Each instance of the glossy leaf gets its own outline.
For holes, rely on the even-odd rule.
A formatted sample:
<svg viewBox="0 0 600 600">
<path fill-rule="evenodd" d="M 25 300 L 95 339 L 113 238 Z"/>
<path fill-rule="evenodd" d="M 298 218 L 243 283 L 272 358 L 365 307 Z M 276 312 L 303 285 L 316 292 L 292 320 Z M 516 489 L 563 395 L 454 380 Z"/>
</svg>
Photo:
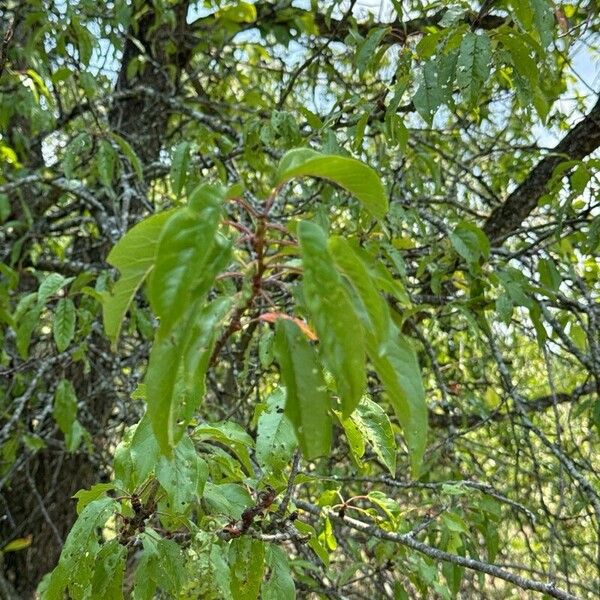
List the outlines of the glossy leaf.
<svg viewBox="0 0 600 600">
<path fill-rule="evenodd" d="M 327 247 L 327 240 L 322 230 L 315 224 L 303 220 L 298 228 L 304 270 L 303 281 L 304 298 L 320 342 L 320 353 L 327 367 L 334 376 L 341 402 L 344 417 L 349 416 L 359 402 L 366 384 L 364 335 L 359 318 L 350 300 L 339 275 L 335 268 Z"/>
<path fill-rule="evenodd" d="M 276 177 L 277 186 L 293 178 L 308 176 L 327 179 L 340 186 L 356 197 L 373 216 L 380 219 L 385 216 L 388 206 L 387 194 L 379 177 L 374 170 L 358 160 L 344 156 L 332 155 L 323 155 L 306 148 L 291 150 L 284 155 L 280 162 Z"/>
<path fill-rule="evenodd" d="M 154 268 L 149 281 L 149 295 L 152 307 L 156 315 L 160 317 L 164 336 L 185 311 L 189 303 L 191 292 L 198 276 L 202 274 L 215 241 L 220 214 L 221 189 L 203 184 L 195 190 L 190 199 L 189 206 L 173 213 L 162 228 L 157 249 Z"/>
</svg>

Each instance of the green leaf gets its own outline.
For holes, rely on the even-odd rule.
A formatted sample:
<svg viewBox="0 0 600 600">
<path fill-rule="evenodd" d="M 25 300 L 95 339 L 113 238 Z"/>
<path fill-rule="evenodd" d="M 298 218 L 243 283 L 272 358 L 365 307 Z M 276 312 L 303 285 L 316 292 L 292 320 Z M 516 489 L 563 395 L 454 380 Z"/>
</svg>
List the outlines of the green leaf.
<svg viewBox="0 0 600 600">
<path fill-rule="evenodd" d="M 408 342 L 397 329 L 394 324 L 390 322 L 390 329 L 386 340 L 380 343 L 372 336 L 368 336 L 368 346 L 369 356 L 388 394 L 388 398 L 394 409 L 403 431 L 410 455 L 413 474 L 416 478 L 419 472 L 427 440 L 427 408 L 424 391 L 419 368 L 415 353 Z"/>
<path fill-rule="evenodd" d="M 113 140 L 119 147 L 124 156 L 125 156 L 133 168 L 136 175 L 140 181 L 143 181 L 143 169 L 141 161 L 128 141 L 119 135 L 110 131 L 110 135 Z"/>
<path fill-rule="evenodd" d="M 47 300 L 55 294 L 62 288 L 72 281 L 73 277 L 67 278 L 58 273 L 50 273 L 41 283 L 38 289 L 37 296 L 37 302 L 41 304 L 45 304 Z"/>
<path fill-rule="evenodd" d="M 104 497 L 106 492 L 115 488 L 114 484 L 110 483 L 97 483 L 89 489 L 80 490 L 72 496 L 77 499 L 77 513 L 80 514 L 85 507 L 91 502 L 99 498 Z"/>
<path fill-rule="evenodd" d="M 456 251 L 469 263 L 477 263 L 481 258 L 485 259 L 489 258 L 490 250 L 490 243 L 485 233 L 475 225 L 469 222 L 463 221 L 456 226 L 453 232 L 451 232 L 449 237 Z"/>
<path fill-rule="evenodd" d="M 240 519 L 243 511 L 254 503 L 252 499 L 245 487 L 232 483 L 228 483 L 217 485 L 207 480 L 205 487 L 203 499 L 203 503 L 207 506 L 209 512 L 213 514 L 222 515 L 234 520 Z"/>
<path fill-rule="evenodd" d="M 359 318 L 350 300 L 339 275 L 334 266 L 327 247 L 327 239 L 321 228 L 313 223 L 302 221 L 298 228 L 304 270 L 303 281 L 304 298 L 320 341 L 320 352 L 327 367 L 334 376 L 342 406 L 342 411 L 344 418 L 349 416 L 360 400 L 366 384 L 364 335 Z"/>
<path fill-rule="evenodd" d="M 134 481 L 134 485 L 139 485 L 143 483 L 155 468 L 160 456 L 160 451 L 158 442 L 154 434 L 149 416 L 146 412 L 137 425 L 129 446 Z"/>
<path fill-rule="evenodd" d="M 56 345 L 59 352 L 64 352 L 74 338 L 76 319 L 76 310 L 73 301 L 68 298 L 61 298 L 57 304 L 54 316 L 53 325 L 53 334 Z"/>
<path fill-rule="evenodd" d="M 69 597 L 76 598 L 82 598 L 87 596 L 92 583 L 92 578 L 97 555 L 100 549 L 98 530 L 103 527 L 108 519 L 117 510 L 117 503 L 113 498 L 104 497 L 92 501 L 84 508 L 70 531 L 63 547 L 59 561 L 57 576 L 62 582 L 68 581 Z"/>
<path fill-rule="evenodd" d="M 77 398 L 72 384 L 69 380 L 61 379 L 58 384 L 55 391 L 53 413 L 54 418 L 60 429 L 66 437 L 70 435 L 77 415 Z"/>
<path fill-rule="evenodd" d="M 171 510 L 177 513 L 184 513 L 192 502 L 202 493 L 208 474 L 208 468 L 205 462 L 197 453 L 193 443 L 189 437 L 185 436 L 176 447 L 171 458 L 161 456 L 156 467 L 156 477 L 163 488 L 166 492 Z"/>
<path fill-rule="evenodd" d="M 230 299 L 219 298 L 202 308 L 205 299 L 199 297 L 185 312 L 173 329 L 165 335 L 163 324 L 159 330 L 151 352 L 145 380 L 147 392 L 147 412 L 162 452 L 168 455 L 177 442 L 204 395 L 204 378 L 216 339 L 219 332 L 218 327 L 230 307 Z"/>
<path fill-rule="evenodd" d="M 480 33 L 476 34 L 469 31 L 464 36 L 461 43 L 457 64 L 457 82 L 460 88 L 464 100 L 468 103 L 474 102 L 482 86 L 489 76 L 491 59 L 491 46 L 489 38 L 485 33 Z"/>
<path fill-rule="evenodd" d="M 160 318 L 163 335 L 167 334 L 172 326 L 182 315 L 189 304 L 191 293 L 197 281 L 195 275 L 203 272 L 215 240 L 220 217 L 220 203 L 223 197 L 222 190 L 214 186 L 203 185 L 196 188 L 190 199 L 189 207 L 177 211 L 171 215 L 162 229 L 156 254 L 155 265 L 149 280 L 149 296 L 153 310 Z"/>
<path fill-rule="evenodd" d="M 127 550 L 116 537 L 103 545 L 96 558 L 94 574 L 92 580 L 92 598 L 102 598 L 102 600 L 123 600 L 123 579 L 127 554 Z"/>
<path fill-rule="evenodd" d="M 272 544 L 267 544 L 266 555 L 266 563 L 270 570 L 270 575 L 267 581 L 263 585 L 261 591 L 261 600 L 294 600 L 296 597 L 296 593 L 294 581 L 286 554 L 282 549 Z"/>
<path fill-rule="evenodd" d="M 277 388 L 266 400 L 267 408 L 259 417 L 257 427 L 256 448 L 255 452 L 256 460 L 262 469 L 274 473 L 281 473 L 290 460 L 296 445 L 296 440 L 292 424 L 284 412 L 286 399 L 282 388 Z"/>
<path fill-rule="evenodd" d="M 344 238 L 336 236 L 329 239 L 328 246 L 336 265 L 340 270 L 356 288 L 359 296 L 365 309 L 359 313 L 364 326 L 372 330 L 379 340 L 388 334 L 389 310 L 370 274 L 367 266 L 362 259 L 357 249 Z"/>
<path fill-rule="evenodd" d="M 290 320 L 278 320 L 276 324 L 275 345 L 275 354 L 281 370 L 281 375 L 287 391 L 285 410 L 295 428 L 297 437 L 304 456 L 310 460 L 328 453 L 331 445 L 331 434 L 332 424 L 329 412 L 331 402 L 329 398 L 319 362 L 315 351 L 297 325 Z"/>
<path fill-rule="evenodd" d="M 424 64 L 422 75 L 422 79 L 420 84 L 412 99 L 416 109 L 426 122 L 431 124 L 434 116 L 438 108 L 444 101 L 444 93 L 438 81 L 438 68 L 435 61 L 429 61 Z"/>
<path fill-rule="evenodd" d="M 231 570 L 231 594 L 237 600 L 255 600 L 259 597 L 259 593 L 265 567 L 264 556 L 265 558 L 265 542 L 246 536 L 231 540 L 230 546 L 229 559 Z"/>
<path fill-rule="evenodd" d="M 388 206 L 387 196 L 381 180 L 374 170 L 358 160 L 349 157 L 334 155 L 323 155 L 306 148 L 299 148 L 287 152 L 280 161 L 275 181 L 278 186 L 291 179 L 304 176 L 323 178 L 333 182 L 340 186 L 356 197 L 375 218 L 381 219 L 385 216 Z"/>
<path fill-rule="evenodd" d="M 173 211 L 166 211 L 151 216 L 133 227 L 113 248 L 107 258 L 107 262 L 119 270 L 122 275 L 113 287 L 112 294 L 105 293 L 102 300 L 104 327 L 107 335 L 115 349 L 125 315 L 137 291 L 153 267 L 156 250 L 160 233 L 167 219 L 173 215 Z"/>
<path fill-rule="evenodd" d="M 174 150 L 171 164 L 170 177 L 173 191 L 178 198 L 180 196 L 186 181 L 187 175 L 187 168 L 189 163 L 191 143 L 187 142 L 181 142 Z"/>
<path fill-rule="evenodd" d="M 330 240 L 330 246 L 337 265 L 356 291 L 360 317 L 365 327 L 368 354 L 385 387 L 403 430 L 410 454 L 414 473 L 418 471 L 426 443 L 427 427 L 427 411 L 418 363 L 412 349 L 400 333 L 391 318 L 389 308 L 378 292 L 361 254 L 346 240 L 336 237 Z M 373 446 L 375 452 L 391 473 L 395 475 L 395 441 L 388 418 L 380 407 L 369 400 L 363 399 L 351 419 Z"/>
<path fill-rule="evenodd" d="M 157 586 L 175 598 L 179 597 L 185 582 L 186 570 L 182 548 L 173 540 L 160 538 L 156 532 L 147 527 L 145 532 L 138 536 L 144 548 L 139 557 L 134 579 L 134 590 L 133 599 L 138 600 L 152 600 L 155 596 Z"/>
<path fill-rule="evenodd" d="M 388 417 L 379 405 L 367 398 L 363 398 L 351 418 L 358 428 L 369 442 L 377 456 L 389 471 L 392 476 L 395 476 L 396 470 L 396 444 L 391 424 Z"/>
<path fill-rule="evenodd" d="M 359 74 L 362 77 L 368 65 L 373 59 L 377 48 L 390 29 L 389 27 L 377 27 L 370 30 L 366 38 L 358 49 L 355 61 L 358 68 Z"/>
<path fill-rule="evenodd" d="M 529 0 L 531 5 L 533 17 L 533 21 L 543 47 L 546 48 L 552 43 L 554 24 L 554 17 L 551 4 L 546 0 Z"/>
<path fill-rule="evenodd" d="M 103 185 L 109 188 L 111 187 L 115 171 L 116 161 L 117 156 L 111 144 L 106 140 L 100 140 L 96 160 L 96 164 L 100 180 Z"/>
<path fill-rule="evenodd" d="M 558 291 L 562 281 L 561 277 L 553 260 L 549 259 L 540 259 L 538 263 L 538 271 L 540 278 L 540 282 L 546 287 L 554 292 Z"/>
</svg>

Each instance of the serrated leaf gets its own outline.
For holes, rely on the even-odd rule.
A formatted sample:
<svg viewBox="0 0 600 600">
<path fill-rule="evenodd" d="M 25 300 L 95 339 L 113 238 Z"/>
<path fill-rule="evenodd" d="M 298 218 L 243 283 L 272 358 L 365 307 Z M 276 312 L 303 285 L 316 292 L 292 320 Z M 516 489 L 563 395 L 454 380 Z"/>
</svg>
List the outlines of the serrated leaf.
<svg viewBox="0 0 600 600">
<path fill-rule="evenodd" d="M 76 319 L 76 310 L 73 301 L 69 298 L 61 298 L 57 304 L 55 311 L 53 323 L 53 334 L 56 345 L 59 352 L 64 352 L 74 338 Z"/>
<path fill-rule="evenodd" d="M 191 146 L 189 142 L 182 142 L 177 145 L 173 153 L 171 164 L 170 177 L 173 191 L 178 198 L 180 196 L 186 181 L 187 175 L 187 169 L 189 162 Z"/>
<path fill-rule="evenodd" d="M 304 270 L 303 279 L 303 287 L 304 299 L 320 341 L 319 349 L 326 366 L 332 373 L 335 379 L 342 406 L 342 412 L 345 419 L 349 416 L 360 400 L 366 384 L 364 335 L 359 318 L 350 300 L 328 250 L 326 236 L 320 228 L 313 223 L 302 221 L 298 228 Z"/>
<path fill-rule="evenodd" d="M 255 452 L 256 460 L 261 468 L 272 473 L 280 473 L 289 462 L 297 443 L 292 424 L 284 412 L 286 400 L 283 389 L 277 388 L 266 400 L 267 408 L 259 417 L 257 427 L 256 447 Z"/>
<path fill-rule="evenodd" d="M 548 1 L 549 0 L 529 0 L 532 10 L 533 22 L 540 38 L 543 48 L 547 48 L 552 42 L 553 37 L 554 21 L 555 23 L 552 7 Z"/>
<path fill-rule="evenodd" d="M 43 304 L 52 296 L 62 288 L 73 280 L 73 277 L 67 278 L 58 273 L 50 273 L 41 283 L 38 289 L 37 298 L 38 303 Z"/>
<path fill-rule="evenodd" d="M 261 591 L 261 600 L 294 600 L 296 597 L 296 593 L 294 580 L 286 554 L 282 549 L 272 544 L 268 544 L 266 554 L 266 563 L 270 570 L 270 575 L 268 580 L 264 582 Z"/>
<path fill-rule="evenodd" d="M 231 594 L 237 600 L 255 600 L 259 597 L 259 593 L 265 566 L 264 560 L 265 550 L 265 542 L 246 536 L 238 538 L 230 542 L 229 560 L 231 567 Z"/>
<path fill-rule="evenodd" d="M 323 155 L 307 148 L 299 148 L 287 152 L 280 161 L 276 177 L 276 184 L 280 185 L 289 180 L 298 177 L 314 177 L 327 179 L 340 186 L 356 197 L 375 218 L 381 219 L 385 216 L 388 206 L 387 194 L 380 178 L 374 170 L 360 161 L 349 157 L 334 155 Z"/>
<path fill-rule="evenodd" d="M 480 33 L 476 34 L 469 31 L 463 37 L 460 47 L 460 51 L 457 62 L 457 82 L 460 88 L 463 99 L 468 103 L 474 102 L 481 88 L 489 76 L 491 59 L 491 46 L 489 38 L 485 33 Z"/>
<path fill-rule="evenodd" d="M 211 482 L 207 481 L 204 492 L 203 501 L 211 514 L 223 515 L 233 520 L 239 520 L 244 510 L 253 504 L 252 498 L 244 487 L 238 484 L 228 483 L 218 485 Z"/>
<path fill-rule="evenodd" d="M 123 600 L 123 578 L 125 570 L 127 550 L 116 537 L 103 545 L 96 557 L 94 573 L 92 580 L 92 587 L 91 598 L 102 598 L 102 600 Z"/>
<path fill-rule="evenodd" d="M 77 513 L 80 514 L 85 507 L 91 502 L 105 496 L 106 492 L 115 488 L 114 484 L 110 483 L 97 483 L 90 488 L 81 490 L 74 494 L 73 498 L 77 499 Z"/>
<path fill-rule="evenodd" d="M 294 426 L 300 446 L 305 457 L 311 460 L 328 453 L 331 445 L 331 434 L 332 424 L 329 412 L 331 403 L 318 359 L 315 351 L 295 323 L 288 320 L 281 320 L 276 323 L 275 346 L 275 354 L 280 367 L 282 379 L 286 387 L 286 400 L 285 411 Z"/>
<path fill-rule="evenodd" d="M 395 476 L 396 468 L 396 444 L 391 424 L 388 417 L 380 406 L 368 398 L 363 398 L 351 418 L 362 433 L 372 446 L 374 452 L 389 471 L 392 476 Z"/>
<path fill-rule="evenodd" d="M 184 513 L 192 502 L 202 493 L 208 474 L 208 468 L 205 461 L 199 456 L 190 438 L 186 436 L 179 443 L 174 450 L 172 458 L 161 456 L 156 467 L 156 477 L 163 488 L 166 492 L 171 510 L 176 513 Z"/>
<path fill-rule="evenodd" d="M 416 109 L 426 122 L 431 124 L 435 113 L 444 100 L 444 93 L 438 81 L 438 70 L 435 61 L 428 61 L 423 68 L 421 83 L 413 97 L 413 103 Z"/>
<path fill-rule="evenodd" d="M 54 398 L 53 415 L 56 422 L 63 433 L 67 436 L 70 434 L 77 415 L 77 399 L 73 385 L 69 380 L 61 379 L 58 384 L 55 391 Z"/>
<path fill-rule="evenodd" d="M 116 511 L 117 504 L 113 498 L 103 497 L 89 503 L 82 511 L 69 533 L 62 550 L 56 575 L 60 582 L 57 589 L 64 589 L 63 585 L 68 584 L 70 597 L 81 598 L 86 596 L 91 587 L 91 581 L 94 571 L 95 559 L 100 549 L 98 529 L 104 526 L 109 517 Z"/>
<path fill-rule="evenodd" d="M 469 263 L 477 263 L 481 258 L 485 259 L 489 258 L 490 250 L 490 242 L 486 235 L 482 230 L 472 223 L 464 221 L 456 226 L 454 230 L 450 233 L 450 239 L 456 251 Z"/>
<path fill-rule="evenodd" d="M 151 216 L 134 226 L 113 248 L 107 258 L 107 262 L 119 270 L 121 274 L 120 278 L 115 284 L 111 293 L 105 293 L 102 302 L 104 327 L 107 335 L 111 341 L 114 349 L 119 336 L 123 320 L 137 291 L 150 272 L 153 267 L 156 250 L 160 233 L 165 223 L 174 211 L 166 211 Z"/>
</svg>

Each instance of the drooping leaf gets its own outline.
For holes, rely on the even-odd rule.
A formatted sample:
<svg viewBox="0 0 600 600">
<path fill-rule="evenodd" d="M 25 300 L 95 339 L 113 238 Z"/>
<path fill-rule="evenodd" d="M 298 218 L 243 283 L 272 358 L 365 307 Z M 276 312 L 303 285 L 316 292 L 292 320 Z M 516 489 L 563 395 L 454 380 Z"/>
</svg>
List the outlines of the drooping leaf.
<svg viewBox="0 0 600 600">
<path fill-rule="evenodd" d="M 412 469 L 414 476 L 418 476 L 427 441 L 428 417 L 424 391 L 419 368 L 415 353 L 405 338 L 397 329 L 394 324 L 390 322 L 390 331 L 385 341 L 379 342 L 371 336 L 368 337 L 368 347 L 369 357 L 387 392 L 388 398 L 394 409 L 403 431 L 410 455 Z"/>
<path fill-rule="evenodd" d="M 444 94 L 438 80 L 438 71 L 436 61 L 427 61 L 423 67 L 422 78 L 421 82 L 413 97 L 413 102 L 416 109 L 426 122 L 431 123 L 436 112 L 439 107 L 444 101 Z"/>
<path fill-rule="evenodd" d="M 392 476 L 395 476 L 396 468 L 396 444 L 391 424 L 388 417 L 380 406 L 368 398 L 363 398 L 351 418 L 364 436 L 368 440 L 377 456 L 386 467 Z"/>
<path fill-rule="evenodd" d="M 491 46 L 489 38 L 485 33 L 475 33 L 468 31 L 464 36 L 461 43 L 457 64 L 457 81 L 464 99 L 468 103 L 472 103 L 476 98 L 481 88 L 489 76 L 491 59 Z"/>
<path fill-rule="evenodd" d="M 246 536 L 232 540 L 230 546 L 229 559 L 231 566 L 231 593 L 234 598 L 241 600 L 256 600 L 259 596 L 260 588 L 263 576 L 265 565 L 265 542 Z"/>
<path fill-rule="evenodd" d="M 110 143 L 106 140 L 100 140 L 96 158 L 96 162 L 99 178 L 102 184 L 108 188 L 111 187 L 115 172 L 116 160 L 117 157 L 115 151 Z"/>
<path fill-rule="evenodd" d="M 219 298 L 202 308 L 203 298 L 199 298 L 195 303 L 188 307 L 173 329 L 165 334 L 161 325 L 151 352 L 145 380 L 147 392 L 147 412 L 162 453 L 168 454 L 177 443 L 190 418 L 204 396 L 204 377 L 218 333 L 218 325 L 224 317 L 230 305 L 230 299 Z"/>
<path fill-rule="evenodd" d="M 313 223 L 302 221 L 298 228 L 304 270 L 303 281 L 304 298 L 320 342 L 320 352 L 326 365 L 334 376 L 341 402 L 344 417 L 349 416 L 360 400 L 366 384 L 364 335 L 359 318 L 349 298 L 338 273 L 335 268 L 327 247 L 327 239 L 321 228 Z"/>
<path fill-rule="evenodd" d="M 288 151 L 280 161 L 275 181 L 279 185 L 293 178 L 307 176 L 327 179 L 340 186 L 356 197 L 373 216 L 379 219 L 383 218 L 387 212 L 388 202 L 386 193 L 380 178 L 374 170 L 363 163 L 353 158 L 335 155 L 324 155 L 306 148 L 301 148 Z"/>
<path fill-rule="evenodd" d="M 190 150 L 191 146 L 189 142 L 184 141 L 177 145 L 173 153 L 170 175 L 172 187 L 176 196 L 180 196 L 186 181 L 187 175 L 187 171 L 190 155 Z"/>
<path fill-rule="evenodd" d="M 475 225 L 469 222 L 463 221 L 456 226 L 454 230 L 450 233 L 450 239 L 457 252 L 469 263 L 477 263 L 480 258 L 487 259 L 490 253 L 490 243 L 485 233 Z"/>
<path fill-rule="evenodd" d="M 261 468 L 276 473 L 281 472 L 291 459 L 296 443 L 293 427 L 288 417 L 284 412 L 286 401 L 283 389 L 277 388 L 266 400 L 267 408 L 259 417 L 257 425 L 256 450 L 256 459 Z"/>
<path fill-rule="evenodd" d="M 56 345 L 59 352 L 63 352 L 69 345 L 74 337 L 76 320 L 76 310 L 73 301 L 69 298 L 61 298 L 57 304 L 53 322 L 53 334 Z"/>
<path fill-rule="evenodd" d="M 282 549 L 273 544 L 268 544 L 266 551 L 266 563 L 270 570 L 270 577 L 263 585 L 261 589 L 261 600 L 294 600 L 296 597 L 296 593 L 294 580 L 286 554 Z"/>
<path fill-rule="evenodd" d="M 133 227 L 113 248 L 107 258 L 107 262 L 119 270 L 121 275 L 110 294 L 105 294 L 102 302 L 104 327 L 107 335 L 114 347 L 118 339 L 123 320 L 135 294 L 153 267 L 156 250 L 160 233 L 167 219 L 172 215 L 174 211 L 166 211 L 151 216 Z"/>
<path fill-rule="evenodd" d="M 91 597 L 106 600 L 123 600 L 123 575 L 124 577 L 127 549 L 120 543 L 118 539 L 114 538 L 103 545 L 96 557 L 95 566 L 92 582 L 92 588 Z"/>
<path fill-rule="evenodd" d="M 198 454 L 190 438 L 186 435 L 179 443 L 174 450 L 172 457 L 161 456 L 156 467 L 156 477 L 163 488 L 166 492 L 171 510 L 176 513 L 184 513 L 192 502 L 201 495 L 208 475 L 208 469 L 206 463 Z"/>
<path fill-rule="evenodd" d="M 552 7 L 548 0 L 530 0 L 533 18 L 533 22 L 538 33 L 543 47 L 546 48 L 551 44 L 554 25 L 554 17 Z"/>
<path fill-rule="evenodd" d="M 148 286 L 149 296 L 153 310 L 160 317 L 162 330 L 165 335 L 184 312 L 189 303 L 191 292 L 197 282 L 197 273 L 201 275 L 215 241 L 220 215 L 220 205 L 223 195 L 222 190 L 214 186 L 200 185 L 192 194 L 188 207 L 177 211 L 170 216 L 161 231 L 155 261 L 155 265 L 150 277 Z"/>
<path fill-rule="evenodd" d="M 129 142 L 119 135 L 114 132 L 110 133 L 112 139 L 118 146 L 131 165 L 136 175 L 141 182 L 143 179 L 143 167 L 140 159 Z"/>
<path fill-rule="evenodd" d="M 282 379 L 286 387 L 286 398 L 285 411 L 294 426 L 304 456 L 310 460 L 328 453 L 331 443 L 331 433 L 332 425 L 329 411 L 331 403 L 316 352 L 296 325 L 290 320 L 281 320 L 276 323 L 275 346 L 276 358 L 280 366 Z"/>
</svg>

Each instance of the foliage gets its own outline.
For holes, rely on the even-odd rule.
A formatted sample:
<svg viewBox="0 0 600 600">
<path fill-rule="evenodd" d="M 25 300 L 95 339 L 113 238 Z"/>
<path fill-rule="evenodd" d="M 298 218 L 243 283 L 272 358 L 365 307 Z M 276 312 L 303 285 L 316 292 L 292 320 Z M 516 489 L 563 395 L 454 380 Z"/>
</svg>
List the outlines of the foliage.
<svg viewBox="0 0 600 600">
<path fill-rule="evenodd" d="M 593 2 L 562 3 L 545 0 L 478 2 L 388 2 L 376 16 L 360 2 L 240 2 L 167 0 L 41 2 L 7 1 L 0 7 L 0 161 L 0 496 L 6 516 L 0 520 L 0 594 L 8 597 L 75 598 L 230 598 L 234 599 L 526 597 L 527 592 L 558 598 L 599 596 L 600 488 L 597 449 L 600 434 L 599 185 L 600 107 L 575 61 L 583 48 L 597 49 L 599 20 Z"/>
</svg>

